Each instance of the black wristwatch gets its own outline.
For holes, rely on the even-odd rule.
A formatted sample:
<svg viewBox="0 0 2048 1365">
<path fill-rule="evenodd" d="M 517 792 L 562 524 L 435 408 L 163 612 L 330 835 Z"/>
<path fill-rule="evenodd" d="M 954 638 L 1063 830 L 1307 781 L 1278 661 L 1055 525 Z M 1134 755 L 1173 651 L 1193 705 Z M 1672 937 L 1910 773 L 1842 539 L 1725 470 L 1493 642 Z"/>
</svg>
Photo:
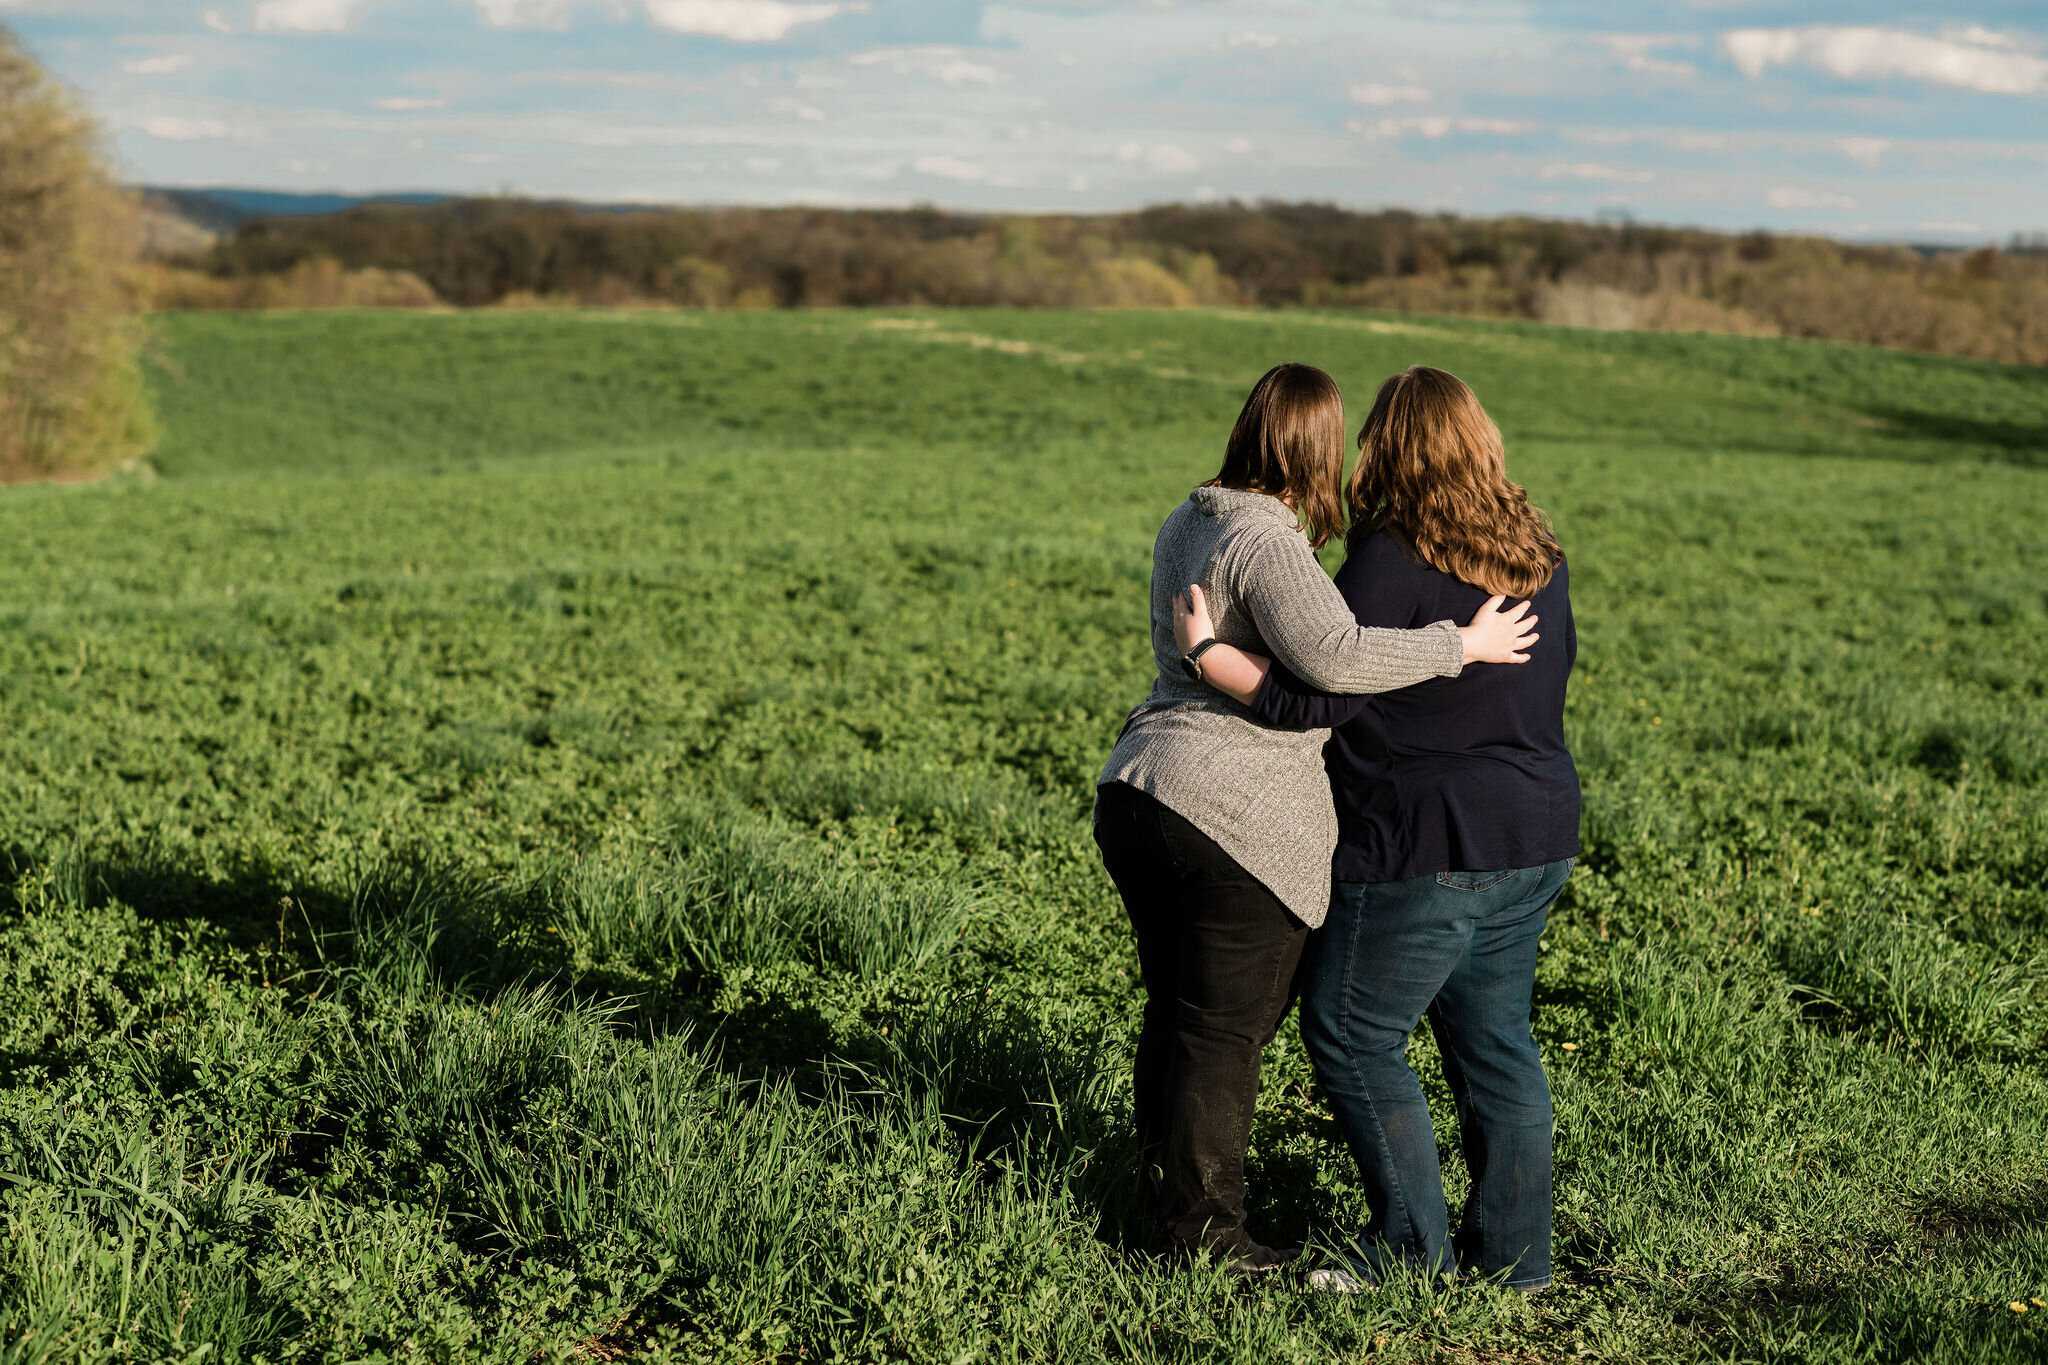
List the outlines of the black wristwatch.
<svg viewBox="0 0 2048 1365">
<path fill-rule="evenodd" d="M 1184 665 L 1192 677 L 1199 681 L 1205 681 L 1199 666 L 1199 659 L 1207 651 L 1221 642 L 1212 636 L 1196 643 L 1182 658 Z"/>
</svg>

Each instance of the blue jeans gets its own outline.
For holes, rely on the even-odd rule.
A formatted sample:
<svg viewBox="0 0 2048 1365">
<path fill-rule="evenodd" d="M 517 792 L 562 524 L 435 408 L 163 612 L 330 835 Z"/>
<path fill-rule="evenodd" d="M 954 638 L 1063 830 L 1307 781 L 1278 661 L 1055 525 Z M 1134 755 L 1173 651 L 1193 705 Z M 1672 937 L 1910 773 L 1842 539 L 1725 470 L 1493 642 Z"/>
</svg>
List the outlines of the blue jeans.
<svg viewBox="0 0 2048 1365">
<path fill-rule="evenodd" d="M 1550 1284 L 1553 1110 L 1547 1080 L 1529 1025 L 1534 972 L 1546 916 L 1572 869 L 1570 861 L 1499 872 L 1450 872 L 1392 883 L 1338 883 L 1327 923 L 1312 938 L 1304 965 L 1301 1030 L 1321 1084 L 1361 1170 L 1371 1216 L 1350 1251 L 1356 1271 L 1375 1281 L 1399 1263 L 1434 1273 L 1505 1274 L 1509 1286 L 1530 1291 Z M 1430 1111 L 1405 1054 L 1408 1037 L 1427 1011 L 1457 1105 L 1460 1139 L 1472 1182 L 1458 1235 L 1451 1239 Z"/>
</svg>

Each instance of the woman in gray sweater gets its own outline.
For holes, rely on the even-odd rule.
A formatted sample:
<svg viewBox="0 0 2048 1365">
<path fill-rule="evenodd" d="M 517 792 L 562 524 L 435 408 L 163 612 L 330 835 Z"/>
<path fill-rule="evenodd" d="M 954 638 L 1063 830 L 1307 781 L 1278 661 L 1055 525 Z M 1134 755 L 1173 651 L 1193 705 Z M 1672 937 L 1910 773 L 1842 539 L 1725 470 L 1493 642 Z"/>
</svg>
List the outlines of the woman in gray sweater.
<svg viewBox="0 0 2048 1365">
<path fill-rule="evenodd" d="M 1156 541 L 1150 594 L 1152 647 L 1159 671 L 1149 696 L 1129 717 L 1100 778 L 1094 834 L 1134 927 L 1147 1001 L 1135 1062 L 1135 1108 L 1152 1212 L 1171 1250 L 1220 1258 L 1235 1272 L 1277 1268 L 1288 1256 L 1253 1241 L 1245 1227 L 1243 1167 L 1264 1048 L 1277 1030 L 1309 929 L 1325 918 L 1338 829 L 1321 750 L 1329 732 L 1274 730 L 1200 681 L 1198 654 L 1184 657 L 1175 647 L 1173 599 L 1191 584 L 1204 588 L 1217 641 L 1278 658 L 1311 686 L 1334 692 L 1381 692 L 1459 673 L 1466 662 L 1523 662 L 1535 619 L 1492 598 L 1463 628 L 1446 619 L 1412 631 L 1361 627 L 1313 553 L 1342 527 L 1341 482 L 1345 435 L 1341 397 L 1331 376 L 1309 365 L 1274 367 L 1255 386 L 1232 430 L 1221 472 L 1168 515 Z"/>
</svg>

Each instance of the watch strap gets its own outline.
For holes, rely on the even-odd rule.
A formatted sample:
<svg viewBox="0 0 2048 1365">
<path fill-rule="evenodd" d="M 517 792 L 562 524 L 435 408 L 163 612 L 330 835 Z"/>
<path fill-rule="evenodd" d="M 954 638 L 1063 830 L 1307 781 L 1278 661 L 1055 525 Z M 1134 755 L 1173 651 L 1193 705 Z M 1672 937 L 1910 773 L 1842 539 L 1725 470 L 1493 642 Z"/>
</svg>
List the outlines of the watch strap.
<svg viewBox="0 0 2048 1365">
<path fill-rule="evenodd" d="M 1182 658 L 1184 665 L 1192 675 L 1198 679 L 1202 677 L 1199 666 L 1200 657 L 1211 648 L 1222 642 L 1212 636 L 1196 643 Z"/>
</svg>

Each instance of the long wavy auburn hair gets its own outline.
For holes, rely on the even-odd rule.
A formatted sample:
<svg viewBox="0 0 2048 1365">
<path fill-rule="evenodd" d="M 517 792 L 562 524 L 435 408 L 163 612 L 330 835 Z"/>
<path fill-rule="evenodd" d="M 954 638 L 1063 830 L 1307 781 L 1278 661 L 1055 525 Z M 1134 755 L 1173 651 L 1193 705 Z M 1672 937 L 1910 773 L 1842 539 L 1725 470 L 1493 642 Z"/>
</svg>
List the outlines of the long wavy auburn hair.
<svg viewBox="0 0 2048 1365">
<path fill-rule="evenodd" d="M 1253 388 L 1233 426 L 1220 473 L 1205 485 L 1262 492 L 1280 499 L 1298 516 L 1314 547 L 1320 548 L 1344 528 L 1341 495 L 1345 421 L 1339 388 L 1327 372 L 1306 364 L 1284 363 L 1268 371 Z"/>
<path fill-rule="evenodd" d="M 1382 529 L 1398 537 L 1418 559 L 1447 574 L 1492 593 L 1526 598 L 1546 586 L 1564 555 L 1543 512 L 1531 505 L 1524 489 L 1506 477 L 1502 436 L 1467 384 L 1443 370 L 1417 365 L 1385 381 L 1358 437 L 1359 458 L 1346 490 L 1352 521 L 1348 544 L 1354 549 L 1364 537 Z"/>
</svg>

